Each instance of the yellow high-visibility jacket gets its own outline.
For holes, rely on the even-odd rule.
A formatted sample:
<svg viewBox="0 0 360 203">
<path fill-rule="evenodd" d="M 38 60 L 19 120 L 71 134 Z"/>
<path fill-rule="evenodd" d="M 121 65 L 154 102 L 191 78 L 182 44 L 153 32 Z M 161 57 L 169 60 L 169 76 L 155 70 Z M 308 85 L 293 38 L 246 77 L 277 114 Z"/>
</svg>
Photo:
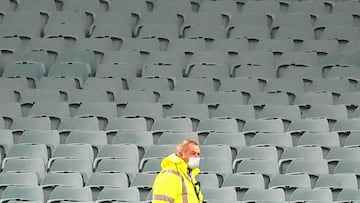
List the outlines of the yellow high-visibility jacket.
<svg viewBox="0 0 360 203">
<path fill-rule="evenodd" d="M 192 169 L 189 175 L 187 164 L 184 160 L 180 158 L 175 154 L 172 154 L 162 160 L 161 165 L 162 171 L 158 175 L 155 180 L 153 184 L 152 191 L 152 203 L 202 203 L 203 199 L 203 196 L 201 192 L 199 183 L 196 182 L 195 176 L 200 172 L 199 168 Z"/>
</svg>

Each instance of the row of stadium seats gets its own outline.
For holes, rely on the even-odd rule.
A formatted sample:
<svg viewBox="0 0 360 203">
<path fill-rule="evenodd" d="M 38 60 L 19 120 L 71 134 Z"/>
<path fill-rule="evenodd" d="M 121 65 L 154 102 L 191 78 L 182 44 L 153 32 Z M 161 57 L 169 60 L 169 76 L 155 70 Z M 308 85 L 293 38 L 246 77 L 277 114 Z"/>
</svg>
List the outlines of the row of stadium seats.
<svg viewBox="0 0 360 203">
<path fill-rule="evenodd" d="M 23 42 L 18 38 L 1 38 L 0 41 L 2 45 L 0 48 L 2 52 L 17 53 L 15 52 L 46 50 L 49 54 L 54 53 L 58 55 L 65 51 L 93 51 L 96 55 L 109 53 L 113 51 L 139 51 L 144 53 L 148 53 L 162 51 L 174 51 L 186 53 L 192 53 L 200 51 L 223 51 L 233 53 L 245 53 L 249 51 L 258 52 L 272 52 L 276 54 L 298 52 L 316 52 L 318 55 L 336 52 L 345 52 L 358 51 L 360 40 L 353 40 L 345 42 L 339 42 L 335 39 L 317 40 L 306 40 L 301 43 L 286 39 L 282 40 L 270 39 L 260 39 L 256 41 L 249 39 L 217 39 L 213 40 L 197 39 L 170 39 L 166 44 L 162 44 L 162 41 L 157 39 L 133 39 L 131 38 L 116 40 L 108 38 L 96 38 L 80 39 L 73 43 L 69 43 L 66 39 L 58 38 L 32 38 L 27 43 Z M 16 57 L 16 54 L 8 60 L 16 63 L 16 60 L 26 60 L 26 58 Z"/>
<path fill-rule="evenodd" d="M 359 116 L 359 107 L 355 107 L 347 109 L 345 105 L 341 104 L 337 105 L 312 105 L 308 108 L 301 108 L 296 105 L 279 105 L 269 104 L 265 105 L 262 103 L 255 105 L 233 105 L 222 104 L 217 107 L 210 107 L 206 104 L 186 104 L 176 103 L 169 106 L 164 106 L 160 103 L 145 103 L 131 102 L 125 105 L 118 105 L 114 102 L 84 102 L 80 104 L 76 103 L 70 105 L 66 102 L 36 102 L 33 104 L 28 103 L 22 107 L 17 103 L 0 103 L 0 111 L 2 118 L 7 122 L 11 121 L 21 117 L 39 117 L 44 116 L 51 117 L 54 122 L 58 122 L 71 117 L 97 117 L 103 122 L 107 122 L 113 118 L 141 117 L 147 119 L 149 123 L 166 118 L 170 120 L 173 118 L 184 118 L 193 119 L 193 122 L 202 123 L 206 126 L 211 122 L 218 125 L 217 127 L 213 126 L 213 128 L 225 129 L 231 127 L 228 131 L 232 132 L 236 129 L 237 124 L 235 120 L 248 122 L 255 120 L 254 122 L 260 122 L 265 119 L 279 119 L 277 120 L 268 120 L 269 125 L 279 126 L 278 123 L 295 120 L 317 118 L 329 119 L 330 121 L 349 120 L 356 120 Z M 5 124 L 6 128 L 10 128 L 8 124 Z M 284 127 L 278 130 L 284 131 Z"/>
<path fill-rule="evenodd" d="M 262 147 L 238 147 L 239 152 L 234 161 L 228 160 L 230 149 L 228 145 L 202 145 L 202 158 L 200 163 L 203 173 L 199 175 L 199 180 L 203 185 L 204 189 L 238 188 L 233 200 L 241 200 L 246 197 L 247 190 L 258 190 L 282 188 L 286 193 L 286 200 L 291 199 L 295 188 L 313 189 L 322 188 L 328 188 L 332 197 L 340 197 L 339 191 L 346 191 L 346 189 L 356 190 L 359 188 L 357 178 L 360 161 L 352 159 L 359 153 L 358 148 L 331 148 L 327 155 L 327 159 L 324 159 L 322 150 L 319 146 L 299 147 L 285 147 L 280 159 L 278 160 L 277 150 L 274 146 Z M 141 199 L 149 198 L 152 182 L 160 169 L 159 165 L 161 160 L 159 156 L 164 156 L 164 152 L 171 153 L 176 145 L 153 145 L 149 147 L 140 163 L 144 164 L 141 169 L 134 160 L 138 158 L 138 154 L 129 152 L 136 152 L 136 145 L 104 145 L 100 150 L 94 162 L 88 158 L 93 155 L 90 145 L 85 144 L 79 145 L 70 144 L 60 145 L 56 147 L 52 158 L 44 160 L 50 162 L 44 166 L 43 156 L 47 156 L 46 151 L 46 146 L 42 144 L 16 144 L 11 147 L 3 162 L 2 171 L 0 175 L 1 185 L 9 188 L 13 185 L 22 186 L 35 186 L 39 185 L 46 189 L 48 194 L 57 186 L 86 187 L 94 189 L 92 198 L 96 199 L 103 188 L 117 188 L 138 187 L 143 193 Z M 211 199 L 210 194 L 205 194 L 210 196 L 204 199 Z M 217 197 L 221 200 L 226 197 Z"/>
<path fill-rule="evenodd" d="M 335 199 L 330 188 L 314 188 L 316 189 L 300 188 L 295 189 L 287 202 L 286 199 L 286 190 L 281 188 L 267 189 L 247 189 L 242 198 L 238 198 L 237 195 L 236 189 L 231 187 L 225 187 L 223 188 L 206 188 L 202 189 L 204 196 L 204 202 L 211 203 L 230 203 L 253 202 L 274 202 L 279 203 L 307 201 L 308 202 L 325 202 L 329 203 L 336 202 L 357 202 L 360 190 L 358 189 L 343 189 L 339 194 Z M 138 188 L 134 187 L 124 188 L 111 188 L 107 187 L 102 190 L 96 198 L 92 197 L 92 187 L 74 187 L 58 186 L 51 192 L 48 198 L 43 197 L 47 190 L 42 188 L 41 186 L 9 186 L 4 192 L 3 198 L 1 200 L 9 202 L 18 202 L 15 200 L 16 194 L 20 193 L 23 200 L 21 202 L 28 201 L 36 203 L 44 202 L 45 199 L 48 203 L 57 202 L 73 202 L 94 203 L 107 202 L 111 200 L 113 202 L 120 202 L 131 203 L 150 202 L 150 195 L 143 201 L 140 200 L 141 193 Z"/>
<path fill-rule="evenodd" d="M 198 177 L 206 203 L 230 203 L 271 202 L 275 203 L 316 202 L 320 203 L 360 202 L 360 162 L 359 158 L 360 134 L 359 79 L 360 5 L 358 1 L 270 0 L 263 1 L 219 0 L 43 0 L 0 0 L 0 150 L 0 202 L 17 203 L 28 201 L 33 203 L 72 202 L 94 203 L 107 202 L 151 202 L 151 189 L 154 178 L 160 170 L 160 159 L 176 151 L 176 145 L 186 138 L 200 142 L 202 160 L 199 164 L 202 172 Z"/>
<path fill-rule="evenodd" d="M 113 102 L 121 108 L 128 103 L 160 103 L 166 111 L 169 106 L 177 103 L 190 104 L 207 104 L 211 115 L 214 110 L 223 111 L 219 109 L 233 108 L 233 110 L 237 108 L 248 108 L 251 112 L 257 111 L 265 105 L 284 107 L 283 109 L 290 108 L 297 108 L 301 111 L 306 109 L 305 107 L 321 105 L 345 105 L 349 111 L 359 104 L 360 92 L 342 92 L 335 96 L 330 92 L 296 92 L 292 97 L 284 93 L 260 92 L 251 91 L 247 90 L 247 93 L 224 91 L 205 92 L 202 96 L 193 91 L 162 91 L 157 93 L 147 90 L 113 90 L 108 92 L 102 89 L 88 90 L 90 89 L 63 89 L 59 90 L 53 89 L 18 89 L 14 90 L 8 89 L 0 89 L 1 96 L 0 103 L 19 103 L 17 104 L 7 104 L 17 109 L 22 108 L 28 108 L 24 105 L 31 105 L 36 102 L 67 102 L 68 105 L 80 105 L 81 103 L 96 102 Z M 242 107 L 234 107 L 237 105 L 250 105 Z M 287 107 L 287 105 L 294 105 L 294 107 Z M 247 98 L 249 92 L 250 98 Z M 178 102 L 181 98 L 182 102 Z"/>
<path fill-rule="evenodd" d="M 106 11 L 119 11 L 126 12 L 130 11 L 135 13 L 148 12 L 173 12 L 175 13 L 181 11 L 181 13 L 204 12 L 215 12 L 234 13 L 238 12 L 263 13 L 296 12 L 321 13 L 353 13 L 357 14 L 359 11 L 357 2 L 351 1 L 307 1 L 303 2 L 289 1 L 284 0 L 280 1 L 274 0 L 262 2 L 254 1 L 243 1 L 239 0 L 229 1 L 212 1 L 190 0 L 174 1 L 158 0 L 154 1 L 136 0 L 117 1 L 103 0 L 100 1 L 96 0 L 89 1 L 81 0 L 73 1 L 69 0 L 41 1 L 40 6 L 34 6 L 40 2 L 36 1 L 15 0 L 17 1 L 4 0 L 6 1 L 2 1 L 2 12 L 21 11 L 40 11 L 46 13 L 57 11 L 68 11 L 87 12 L 93 14 L 97 14 Z"/>
</svg>

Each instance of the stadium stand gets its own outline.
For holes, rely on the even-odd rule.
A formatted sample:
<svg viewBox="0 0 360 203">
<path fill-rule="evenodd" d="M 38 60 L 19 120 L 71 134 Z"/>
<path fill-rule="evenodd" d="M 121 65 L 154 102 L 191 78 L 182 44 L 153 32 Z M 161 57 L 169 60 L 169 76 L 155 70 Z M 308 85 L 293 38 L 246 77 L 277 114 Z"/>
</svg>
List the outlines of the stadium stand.
<svg viewBox="0 0 360 203">
<path fill-rule="evenodd" d="M 179 1 L 159 0 L 0 0 L 0 202 L 64 202 L 68 201 L 89 202 L 151 202 L 151 187 L 162 157 L 174 152 L 176 144 L 185 139 L 193 139 L 199 142 L 202 149 L 201 173 L 198 177 L 207 203 L 260 202 L 360 202 L 359 155 L 360 26 L 360 2 L 352 0 L 333 1 L 251 0 L 183 0 Z"/>
</svg>

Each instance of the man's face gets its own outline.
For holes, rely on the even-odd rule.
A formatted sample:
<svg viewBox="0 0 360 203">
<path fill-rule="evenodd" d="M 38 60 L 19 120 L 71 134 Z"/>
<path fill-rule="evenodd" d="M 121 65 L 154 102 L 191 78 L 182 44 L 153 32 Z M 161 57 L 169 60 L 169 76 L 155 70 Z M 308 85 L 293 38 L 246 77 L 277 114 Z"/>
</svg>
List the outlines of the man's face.
<svg viewBox="0 0 360 203">
<path fill-rule="evenodd" d="M 200 157 L 200 147 L 198 145 L 190 144 L 184 152 L 182 156 L 183 160 L 187 163 L 189 162 L 189 157 Z"/>
</svg>

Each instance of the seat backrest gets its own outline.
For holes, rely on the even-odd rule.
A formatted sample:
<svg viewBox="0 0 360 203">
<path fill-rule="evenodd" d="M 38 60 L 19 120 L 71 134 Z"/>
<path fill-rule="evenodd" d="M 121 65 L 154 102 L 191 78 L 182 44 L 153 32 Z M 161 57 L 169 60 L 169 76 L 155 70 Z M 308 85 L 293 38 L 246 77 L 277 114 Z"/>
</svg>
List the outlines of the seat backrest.
<svg viewBox="0 0 360 203">
<path fill-rule="evenodd" d="M 92 201 L 92 198 L 91 189 L 87 187 L 75 187 L 57 186 L 59 187 L 55 187 L 50 196 L 48 202 L 53 202 L 65 200 L 80 201 Z"/>
</svg>

